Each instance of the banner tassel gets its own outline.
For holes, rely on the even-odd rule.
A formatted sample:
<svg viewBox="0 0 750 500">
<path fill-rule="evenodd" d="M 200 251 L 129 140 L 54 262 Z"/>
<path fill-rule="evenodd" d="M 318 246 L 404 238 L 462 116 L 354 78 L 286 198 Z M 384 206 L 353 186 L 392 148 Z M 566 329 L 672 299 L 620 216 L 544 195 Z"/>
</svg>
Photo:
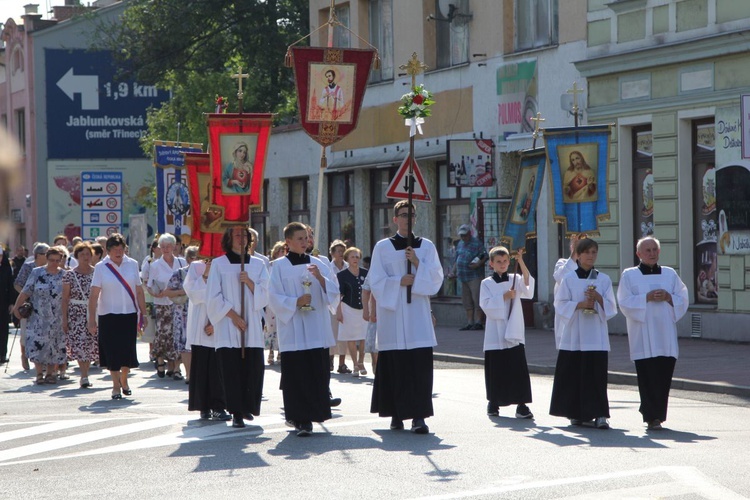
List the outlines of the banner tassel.
<svg viewBox="0 0 750 500">
<path fill-rule="evenodd" d="M 291 68 L 292 66 L 292 57 L 291 46 L 287 51 L 284 58 L 284 63 L 285 67 Z"/>
<path fill-rule="evenodd" d="M 320 165 L 321 170 L 323 170 L 327 168 L 327 158 L 325 154 L 325 149 L 323 149 Z"/>
<path fill-rule="evenodd" d="M 377 51 L 376 53 L 375 51 L 373 65 L 373 69 L 378 70 L 381 68 L 381 60 Z"/>
</svg>

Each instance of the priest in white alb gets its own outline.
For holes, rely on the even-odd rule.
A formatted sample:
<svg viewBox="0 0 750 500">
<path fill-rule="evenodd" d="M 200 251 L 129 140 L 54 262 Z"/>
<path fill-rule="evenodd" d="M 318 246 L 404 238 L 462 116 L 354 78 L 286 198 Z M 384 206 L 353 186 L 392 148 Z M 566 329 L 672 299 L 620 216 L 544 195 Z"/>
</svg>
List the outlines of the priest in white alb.
<svg viewBox="0 0 750 500">
<path fill-rule="evenodd" d="M 626 318 L 631 360 L 635 363 L 641 402 L 640 411 L 649 430 L 659 430 L 666 419 L 669 393 L 676 360 L 679 354 L 676 323 L 686 314 L 689 303 L 687 288 L 673 268 L 659 265 L 660 242 L 650 235 L 637 241 L 636 253 L 641 263 L 636 267 L 625 269 L 621 277 L 617 294 L 619 306 Z"/>
<path fill-rule="evenodd" d="M 335 311 L 339 301 L 339 288 L 329 266 L 319 259 L 305 253 L 308 241 L 306 225 L 293 221 L 284 228 L 284 237 L 289 250 L 286 256 L 275 260 L 272 267 L 269 295 L 269 306 L 276 316 L 277 331 L 281 363 L 281 384 L 287 425 L 294 427 L 298 436 L 303 437 L 312 434 L 312 422 L 322 422 L 331 418 L 331 400 L 329 396 L 330 373 L 328 351 L 335 343 L 331 327 L 331 311 Z"/>
<path fill-rule="evenodd" d="M 247 253 L 252 236 L 246 225 L 227 228 L 220 243 L 226 254 L 213 260 L 208 276 L 207 287 L 207 314 L 214 328 L 216 354 L 223 384 L 227 411 L 232 414 L 232 427 L 245 427 L 243 419 L 251 420 L 260 413 L 264 374 L 264 339 L 261 319 L 264 307 L 268 302 L 269 275 L 264 261 Z M 244 287 L 244 318 L 241 305 Z M 241 261 L 244 257 L 244 271 L 241 270 Z"/>
<path fill-rule="evenodd" d="M 393 221 L 397 228 L 397 233 L 392 237 L 379 241 L 374 248 L 368 276 L 372 292 L 377 302 L 377 326 L 376 343 L 379 353 L 370 411 L 384 417 L 391 417 L 390 429 L 397 430 L 404 428 L 403 420 L 412 419 L 412 432 L 425 435 L 430 431 L 424 420 L 433 415 L 432 395 L 433 377 L 433 347 L 437 344 L 431 314 L 430 297 L 438 292 L 443 282 L 443 269 L 434 245 L 429 239 L 412 236 L 412 244 L 408 245 L 409 205 L 405 199 L 395 204 Z M 411 286 L 411 303 L 407 303 L 407 286 Z M 411 273 L 407 273 L 407 259 L 412 265 Z M 415 218 L 416 213 L 412 204 L 411 216 Z"/>
</svg>

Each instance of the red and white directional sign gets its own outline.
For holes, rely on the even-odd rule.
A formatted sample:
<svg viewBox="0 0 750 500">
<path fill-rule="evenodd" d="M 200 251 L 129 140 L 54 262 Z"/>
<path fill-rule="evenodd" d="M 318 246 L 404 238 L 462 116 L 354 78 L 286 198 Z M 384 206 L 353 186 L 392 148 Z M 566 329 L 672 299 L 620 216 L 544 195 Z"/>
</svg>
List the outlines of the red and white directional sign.
<svg viewBox="0 0 750 500">
<path fill-rule="evenodd" d="M 409 163 L 409 155 L 402 163 L 387 190 L 386 197 L 391 198 L 408 199 Z M 428 191 L 422 175 L 415 160 L 412 158 L 412 166 L 413 186 L 412 199 L 419 201 L 432 201 Z"/>
</svg>

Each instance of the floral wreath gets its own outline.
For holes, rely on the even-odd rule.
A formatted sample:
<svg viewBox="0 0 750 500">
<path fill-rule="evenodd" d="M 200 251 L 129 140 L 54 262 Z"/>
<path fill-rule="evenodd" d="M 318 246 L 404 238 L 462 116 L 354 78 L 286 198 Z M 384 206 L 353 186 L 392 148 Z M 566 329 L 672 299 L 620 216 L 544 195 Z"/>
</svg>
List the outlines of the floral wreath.
<svg viewBox="0 0 750 500">
<path fill-rule="evenodd" d="M 411 92 L 404 94 L 401 98 L 402 105 L 398 109 L 399 115 L 407 119 L 430 117 L 431 113 L 430 106 L 435 103 L 432 93 L 426 90 L 423 83 L 413 88 Z"/>
<path fill-rule="evenodd" d="M 229 106 L 228 99 L 225 97 L 217 94 L 215 98 L 216 113 L 226 113 Z"/>
</svg>

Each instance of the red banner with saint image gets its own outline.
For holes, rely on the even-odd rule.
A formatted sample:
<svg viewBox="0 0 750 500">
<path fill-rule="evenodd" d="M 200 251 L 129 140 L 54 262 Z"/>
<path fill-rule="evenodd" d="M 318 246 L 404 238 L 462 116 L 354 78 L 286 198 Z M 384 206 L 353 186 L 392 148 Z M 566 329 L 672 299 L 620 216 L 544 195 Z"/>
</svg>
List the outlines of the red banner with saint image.
<svg viewBox="0 0 750 500">
<path fill-rule="evenodd" d="M 212 187 L 210 154 L 205 153 L 184 153 L 185 160 L 184 164 L 187 175 L 191 212 L 191 244 L 200 245 L 200 257 L 216 257 L 224 253 L 221 247 L 221 240 L 224 230 L 223 224 L 224 220 L 224 207 L 213 204 L 211 196 Z"/>
<path fill-rule="evenodd" d="M 249 223 L 250 207 L 261 205 L 265 163 L 272 122 L 272 113 L 249 113 L 247 114 L 211 114 L 207 115 L 209 133 L 211 173 L 212 178 L 211 201 L 213 205 L 220 206 L 224 209 L 223 218 L 225 227 L 231 223 Z"/>
<path fill-rule="evenodd" d="M 337 142 L 356 128 L 363 98 L 375 52 L 371 49 L 352 49 L 313 47 L 293 47 L 291 51 L 302 126 L 308 135 L 324 147 Z"/>
</svg>

